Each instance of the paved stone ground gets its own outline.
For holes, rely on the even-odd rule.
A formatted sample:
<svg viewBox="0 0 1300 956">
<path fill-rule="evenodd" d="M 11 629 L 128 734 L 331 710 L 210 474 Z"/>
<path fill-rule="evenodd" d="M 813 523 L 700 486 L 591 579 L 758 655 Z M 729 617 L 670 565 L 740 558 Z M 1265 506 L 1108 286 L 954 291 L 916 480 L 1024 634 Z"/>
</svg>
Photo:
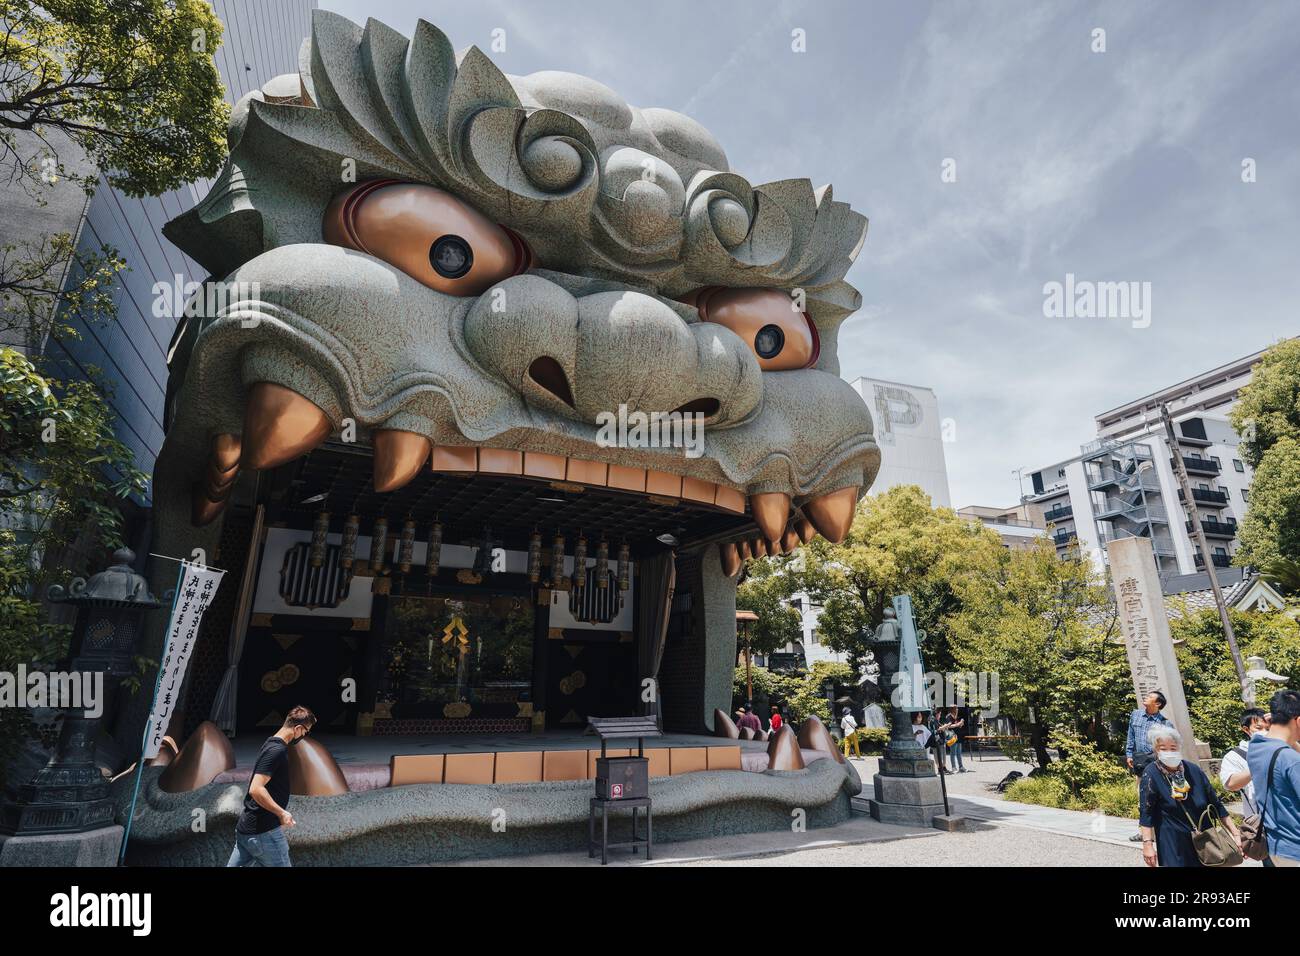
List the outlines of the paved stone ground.
<svg viewBox="0 0 1300 956">
<path fill-rule="evenodd" d="M 1136 844 L 1129 848 L 1052 833 L 972 821 L 965 832 L 937 833 L 937 839 L 925 838 L 814 848 L 747 859 L 701 859 L 681 861 L 681 865 L 702 866 L 852 866 L 895 867 L 918 866 L 956 867 L 965 866 L 1009 866 L 1124 867 L 1144 866 Z"/>
</svg>

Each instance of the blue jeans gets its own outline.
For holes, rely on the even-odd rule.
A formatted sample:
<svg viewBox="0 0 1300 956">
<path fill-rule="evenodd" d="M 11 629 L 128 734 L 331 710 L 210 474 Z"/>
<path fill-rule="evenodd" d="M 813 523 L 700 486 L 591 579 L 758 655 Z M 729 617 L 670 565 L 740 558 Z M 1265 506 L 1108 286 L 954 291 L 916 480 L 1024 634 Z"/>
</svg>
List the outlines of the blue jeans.
<svg viewBox="0 0 1300 956">
<path fill-rule="evenodd" d="M 964 769 L 962 757 L 962 744 L 959 739 L 952 746 L 947 748 L 949 755 L 949 764 L 950 770 L 955 772 L 959 769 Z"/>
<path fill-rule="evenodd" d="M 262 834 L 248 834 L 236 833 L 236 845 L 227 864 L 228 867 L 291 867 L 288 843 L 282 827 L 277 827 Z"/>
</svg>

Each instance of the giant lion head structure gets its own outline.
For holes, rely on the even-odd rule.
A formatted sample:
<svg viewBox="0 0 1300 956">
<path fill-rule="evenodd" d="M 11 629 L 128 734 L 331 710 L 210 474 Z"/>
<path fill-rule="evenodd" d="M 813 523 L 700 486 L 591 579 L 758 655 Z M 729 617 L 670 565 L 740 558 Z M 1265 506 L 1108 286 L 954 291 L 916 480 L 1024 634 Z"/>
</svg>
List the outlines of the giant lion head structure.
<svg viewBox="0 0 1300 956">
<path fill-rule="evenodd" d="M 712 715 L 729 705 L 736 656 L 735 579 L 745 557 L 789 551 L 816 533 L 840 541 L 880 464 L 868 407 L 838 375 L 837 332 L 861 298 L 843 279 L 863 244 L 867 220 L 804 178 L 752 185 L 703 126 L 671 110 L 633 107 L 595 80 L 563 72 L 507 77 L 475 47 L 457 55 L 442 32 L 422 21 L 409 39 L 372 20 L 365 27 L 317 10 L 295 74 L 279 77 L 237 103 L 230 122 L 230 160 L 201 203 L 165 227 L 165 235 L 210 273 L 219 295 L 197 297 L 178 327 L 170 355 L 166 437 L 155 469 L 153 550 L 161 555 L 249 554 L 240 610 L 246 614 L 260 517 L 316 539 L 340 514 L 369 516 L 372 542 L 389 547 L 386 520 L 421 521 L 443 522 L 463 539 L 482 527 L 480 556 L 492 539 L 532 549 L 540 527 L 557 531 L 550 567 L 564 569 L 563 533 L 603 523 L 639 563 L 642 608 L 662 607 L 654 637 L 639 619 L 638 674 L 657 676 L 676 564 L 689 569 L 675 587 L 692 595 L 691 677 L 676 690 L 686 727 L 725 730 Z M 858 785 L 853 769 L 828 761 L 804 774 L 726 784 L 800 807 L 834 805 L 841 820 Z M 355 803 L 366 827 L 376 831 L 435 812 L 442 826 L 472 794 L 443 794 L 435 807 L 418 786 L 330 797 L 321 815 Z M 191 805 L 230 818 L 233 801 L 219 784 L 182 795 L 164 793 L 152 778 L 146 790 L 158 845 L 190 840 Z M 611 414 L 691 415 L 705 427 L 701 451 L 601 436 Z M 678 810 L 732 801 L 731 791 L 691 783 L 688 774 L 658 792 L 683 794 Z M 116 730 L 127 745 L 139 741 L 149 699 L 139 694 Z M 431 558 L 412 591 L 448 579 Z M 165 621 L 156 620 L 141 652 L 161 648 Z M 165 592 L 175 567 L 157 564 L 152 583 Z M 203 632 L 226 649 L 228 617 Z M 234 646 L 221 687 L 233 686 L 239 655 Z M 586 813 L 586 798 L 572 797 L 573 820 Z M 384 567 L 384 548 L 372 553 L 370 574 Z M 328 827 L 323 842 L 353 846 Z M 539 614 L 533 633 L 555 638 Z M 213 860 L 228 849 L 205 837 Z M 351 516 L 339 540 L 357 539 Z"/>
<path fill-rule="evenodd" d="M 804 178 L 754 185 L 736 171 L 707 129 L 671 110 L 633 107 L 597 81 L 559 71 L 507 77 L 476 47 L 457 55 L 438 28 L 421 21 L 410 39 L 371 19 L 364 28 L 318 10 L 297 73 L 279 78 L 239 102 L 230 124 L 230 160 L 202 203 L 165 228 L 165 235 L 235 292 L 221 309 L 184 323 L 174 347 L 168 444 L 157 478 L 192 492 L 192 525 L 211 523 L 239 471 L 277 467 L 311 450 L 349 421 L 373 449 L 376 489 L 394 490 L 425 466 L 434 449 L 535 453 L 682 478 L 704 504 L 752 514 L 770 551 L 795 531 L 843 537 L 855 504 L 879 467 L 869 411 L 838 374 L 837 329 L 861 302 L 843 277 L 863 244 L 867 220 Z M 610 447 L 597 441 L 597 415 L 622 407 L 635 411 L 701 413 L 707 436 L 704 455 L 688 459 L 679 449 Z"/>
</svg>

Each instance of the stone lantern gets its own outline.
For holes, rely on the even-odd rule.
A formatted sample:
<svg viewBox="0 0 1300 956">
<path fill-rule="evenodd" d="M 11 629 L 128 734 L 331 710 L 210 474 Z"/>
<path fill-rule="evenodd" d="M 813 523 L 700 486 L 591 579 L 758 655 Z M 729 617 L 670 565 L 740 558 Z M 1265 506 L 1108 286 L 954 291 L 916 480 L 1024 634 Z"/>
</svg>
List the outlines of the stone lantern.
<svg viewBox="0 0 1300 956">
<path fill-rule="evenodd" d="M 105 849 L 111 844 L 113 853 L 104 861 L 97 851 L 95 863 L 112 865 L 121 831 L 113 824 L 114 806 L 109 796 L 108 782 L 94 760 L 96 729 L 104 714 L 88 718 L 85 710 L 65 707 L 57 750 L 50 762 L 28 783 L 20 787 L 18 799 L 0 808 L 0 858 L 5 865 L 29 863 L 64 865 L 89 862 L 84 852 L 50 843 L 50 835 L 77 834 L 89 838 L 89 831 L 103 831 Z M 74 606 L 77 610 L 70 651 L 70 677 L 80 682 L 85 674 L 102 674 L 105 701 L 120 678 L 133 672 L 133 654 L 146 612 L 160 607 L 144 578 L 132 571 L 135 554 L 124 547 L 114 553 L 112 566 L 88 579 L 76 578 L 66 589 L 56 585 L 48 591 L 49 600 Z M 21 849 L 24 837 L 42 837 Z"/>
</svg>

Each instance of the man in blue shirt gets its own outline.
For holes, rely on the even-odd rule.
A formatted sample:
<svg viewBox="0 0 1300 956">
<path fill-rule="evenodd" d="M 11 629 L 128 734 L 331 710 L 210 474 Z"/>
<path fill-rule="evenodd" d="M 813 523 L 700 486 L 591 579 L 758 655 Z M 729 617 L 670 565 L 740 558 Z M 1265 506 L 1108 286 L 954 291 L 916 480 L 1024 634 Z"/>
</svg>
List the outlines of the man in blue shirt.
<svg viewBox="0 0 1300 956">
<path fill-rule="evenodd" d="M 1148 733 L 1153 726 L 1169 726 L 1170 722 L 1163 716 L 1162 711 L 1167 702 L 1165 697 L 1160 691 L 1153 691 L 1145 697 L 1142 707 L 1134 710 L 1130 716 L 1125 754 L 1128 768 L 1140 779 L 1144 770 L 1155 759 Z M 1142 842 L 1142 836 L 1140 832 L 1130 837 L 1131 842 Z"/>
<path fill-rule="evenodd" d="M 1270 722 L 1267 732 L 1253 737 L 1248 747 L 1248 762 L 1259 808 L 1265 825 L 1270 859 L 1277 867 L 1300 867 L 1300 754 L 1294 748 L 1300 738 L 1300 692 L 1284 688 L 1274 694 L 1270 702 Z M 1270 787 L 1269 780 L 1270 763 L 1273 771 Z"/>
</svg>

